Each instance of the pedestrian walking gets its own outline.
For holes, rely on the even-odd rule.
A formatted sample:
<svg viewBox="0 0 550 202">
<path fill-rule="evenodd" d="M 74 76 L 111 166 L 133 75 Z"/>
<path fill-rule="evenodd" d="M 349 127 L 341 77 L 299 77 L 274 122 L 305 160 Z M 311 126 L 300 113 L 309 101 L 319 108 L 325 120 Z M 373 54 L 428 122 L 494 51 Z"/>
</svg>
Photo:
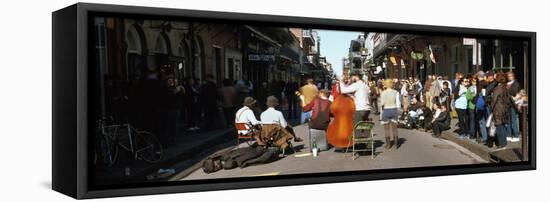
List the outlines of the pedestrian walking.
<svg viewBox="0 0 550 202">
<path fill-rule="evenodd" d="M 381 103 L 382 111 L 381 116 L 381 124 L 384 125 L 385 143 L 385 149 L 391 149 L 395 143 L 395 149 L 398 149 L 400 145 L 398 132 L 397 127 L 399 111 L 399 106 L 401 105 L 399 92 L 394 89 L 393 90 L 394 84 L 393 80 L 388 79 L 384 81 L 384 89 L 381 93 L 380 99 Z M 393 135 L 393 144 L 391 141 Z"/>
<path fill-rule="evenodd" d="M 185 115 L 185 120 L 187 129 L 192 131 L 199 129 L 198 124 L 200 114 L 200 110 L 198 104 L 198 97 L 199 91 L 196 87 L 196 80 L 191 77 L 186 77 L 184 85 L 183 108 Z"/>
<path fill-rule="evenodd" d="M 233 82 L 229 79 L 225 79 L 222 81 L 223 85 L 224 86 L 219 89 L 219 94 L 222 100 L 221 105 L 226 123 L 225 123 L 229 128 L 232 124 L 233 126 L 235 111 L 235 104 L 237 97 L 237 91 L 235 87 L 233 86 Z"/>
<path fill-rule="evenodd" d="M 200 88 L 199 95 L 199 101 L 202 107 L 202 110 L 204 114 L 204 128 L 210 130 L 214 128 L 219 125 L 219 121 L 217 117 L 219 116 L 218 105 L 219 96 L 218 95 L 216 84 L 212 75 L 208 74 L 210 75 L 206 75 L 206 80 Z"/>
</svg>

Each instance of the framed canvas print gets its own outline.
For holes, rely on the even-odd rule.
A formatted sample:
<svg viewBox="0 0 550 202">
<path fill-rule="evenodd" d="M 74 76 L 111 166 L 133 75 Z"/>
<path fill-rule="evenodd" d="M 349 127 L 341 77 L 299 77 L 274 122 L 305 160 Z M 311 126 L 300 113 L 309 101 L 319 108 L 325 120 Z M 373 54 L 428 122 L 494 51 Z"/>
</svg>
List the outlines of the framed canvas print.
<svg viewBox="0 0 550 202">
<path fill-rule="evenodd" d="M 79 3 L 53 12 L 53 189 L 75 198 L 89 198 L 323 183 L 527 170 L 536 169 L 536 85 L 536 32 L 527 32 L 297 17 Z"/>
</svg>

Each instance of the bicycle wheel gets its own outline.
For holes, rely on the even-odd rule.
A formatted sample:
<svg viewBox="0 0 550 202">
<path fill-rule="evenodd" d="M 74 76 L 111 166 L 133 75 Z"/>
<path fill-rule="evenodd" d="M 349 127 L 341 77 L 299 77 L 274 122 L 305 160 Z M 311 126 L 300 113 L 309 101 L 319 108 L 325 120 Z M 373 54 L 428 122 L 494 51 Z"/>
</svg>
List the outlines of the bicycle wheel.
<svg viewBox="0 0 550 202">
<path fill-rule="evenodd" d="M 108 137 L 104 135 L 100 135 L 98 139 L 98 149 L 96 150 L 99 161 L 103 164 L 109 166 L 109 167 L 114 165 L 117 159 L 118 155 L 118 148 L 116 142 L 114 142 Z"/>
<path fill-rule="evenodd" d="M 143 160 L 149 163 L 154 163 L 159 162 L 162 158 L 163 154 L 163 150 L 162 146 L 160 142 L 152 133 L 145 131 L 136 131 L 135 136 L 135 148 L 136 148 L 135 152 L 138 158 Z"/>
</svg>

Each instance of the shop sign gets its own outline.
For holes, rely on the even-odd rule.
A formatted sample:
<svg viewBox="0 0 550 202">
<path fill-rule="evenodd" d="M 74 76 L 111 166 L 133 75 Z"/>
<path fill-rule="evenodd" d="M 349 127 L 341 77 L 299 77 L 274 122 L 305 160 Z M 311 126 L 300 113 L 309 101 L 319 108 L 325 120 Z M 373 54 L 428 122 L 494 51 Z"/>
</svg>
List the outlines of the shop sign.
<svg viewBox="0 0 550 202">
<path fill-rule="evenodd" d="M 248 54 L 248 60 L 251 61 L 275 61 L 275 56 L 270 54 Z"/>
<path fill-rule="evenodd" d="M 463 45 L 472 45 L 476 44 L 476 39 L 474 38 L 463 38 Z"/>
</svg>

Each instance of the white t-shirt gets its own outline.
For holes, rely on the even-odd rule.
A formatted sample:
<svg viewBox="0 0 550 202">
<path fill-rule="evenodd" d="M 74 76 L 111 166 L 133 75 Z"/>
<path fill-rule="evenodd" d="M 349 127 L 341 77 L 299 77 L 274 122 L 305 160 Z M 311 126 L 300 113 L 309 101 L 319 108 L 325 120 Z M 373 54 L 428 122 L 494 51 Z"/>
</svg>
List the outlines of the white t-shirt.
<svg viewBox="0 0 550 202">
<path fill-rule="evenodd" d="M 288 125 L 282 113 L 282 112 L 279 111 L 274 109 L 273 107 L 270 107 L 262 113 L 260 119 L 262 124 L 280 124 L 284 129 Z"/>
<path fill-rule="evenodd" d="M 353 93 L 353 97 L 356 108 L 356 111 L 363 111 L 370 110 L 371 108 L 369 101 L 369 97 L 370 89 L 364 81 L 360 80 L 359 80 L 348 86 L 344 86 L 343 82 L 340 82 L 340 89 L 342 94 L 348 94 Z"/>
<path fill-rule="evenodd" d="M 260 124 L 261 122 L 257 120 L 252 110 L 249 108 L 245 106 L 243 107 L 237 111 L 235 119 L 235 123 L 250 123 L 254 125 Z M 239 130 L 238 132 L 242 134 L 245 134 L 249 131 L 243 130 Z"/>
</svg>

